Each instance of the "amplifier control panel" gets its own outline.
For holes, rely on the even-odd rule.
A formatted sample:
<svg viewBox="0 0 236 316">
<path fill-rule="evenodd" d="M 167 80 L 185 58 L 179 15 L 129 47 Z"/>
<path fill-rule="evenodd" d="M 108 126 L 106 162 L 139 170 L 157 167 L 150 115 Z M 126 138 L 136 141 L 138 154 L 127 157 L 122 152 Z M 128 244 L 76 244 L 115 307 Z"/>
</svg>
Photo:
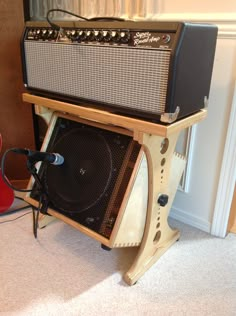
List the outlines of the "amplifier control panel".
<svg viewBox="0 0 236 316">
<path fill-rule="evenodd" d="M 101 45 L 111 45 L 132 46 L 136 47 L 157 48 L 171 48 L 173 43 L 175 34 L 170 32 L 168 33 L 164 32 L 148 31 L 138 31 L 123 29 L 83 29 L 67 28 L 59 30 L 59 31 L 50 27 L 42 27 L 40 28 L 28 28 L 25 35 L 25 40 L 43 41 L 58 42 L 63 42 L 75 44 L 82 43 L 80 44 Z"/>
</svg>

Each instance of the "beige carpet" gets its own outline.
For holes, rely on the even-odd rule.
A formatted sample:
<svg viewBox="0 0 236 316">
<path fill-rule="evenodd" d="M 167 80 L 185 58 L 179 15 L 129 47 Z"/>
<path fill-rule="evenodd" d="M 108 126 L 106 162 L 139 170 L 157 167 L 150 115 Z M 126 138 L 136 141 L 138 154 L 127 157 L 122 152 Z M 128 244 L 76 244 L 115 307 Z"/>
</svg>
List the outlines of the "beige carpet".
<svg viewBox="0 0 236 316">
<path fill-rule="evenodd" d="M 69 315 L 73 316 L 88 315 L 181 315 L 236 315 L 236 235 L 229 235 L 224 239 L 215 238 L 205 233 L 172 220 L 171 224 L 179 228 L 182 233 L 180 241 L 174 244 L 148 272 L 132 287 L 127 286 L 122 279 L 123 273 L 128 270 L 138 250 L 134 248 L 122 249 L 114 249 L 109 252 L 102 250 L 99 243 L 83 234 L 66 224 L 56 221 L 38 232 L 38 240 L 34 239 L 32 231 L 32 218 L 30 213 L 16 221 L 0 224 L 0 315 Z M 0 222 L 15 218 L 27 211 L 23 211 L 0 218 Z"/>
</svg>

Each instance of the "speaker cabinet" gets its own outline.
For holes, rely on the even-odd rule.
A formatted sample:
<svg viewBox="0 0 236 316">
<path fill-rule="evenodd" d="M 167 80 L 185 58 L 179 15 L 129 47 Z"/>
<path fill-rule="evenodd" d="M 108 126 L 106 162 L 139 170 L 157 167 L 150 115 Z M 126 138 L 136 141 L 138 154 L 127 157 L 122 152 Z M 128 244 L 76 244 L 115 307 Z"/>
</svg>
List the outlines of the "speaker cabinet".
<svg viewBox="0 0 236 316">
<path fill-rule="evenodd" d="M 62 220 L 111 248 L 117 247 L 136 246 L 140 244 L 143 234 L 147 209 L 148 182 L 146 158 L 142 146 L 133 140 L 132 133 L 124 129 L 59 113 L 54 113 L 42 147 L 42 151 L 60 153 L 64 158 L 64 163 L 60 166 L 42 163 L 37 165 L 39 177 L 47 196 L 48 204 L 48 213 Z M 27 195 L 26 200 L 36 207 L 38 206 L 42 195 L 39 185 L 32 178 L 28 186 L 33 190 Z"/>
</svg>

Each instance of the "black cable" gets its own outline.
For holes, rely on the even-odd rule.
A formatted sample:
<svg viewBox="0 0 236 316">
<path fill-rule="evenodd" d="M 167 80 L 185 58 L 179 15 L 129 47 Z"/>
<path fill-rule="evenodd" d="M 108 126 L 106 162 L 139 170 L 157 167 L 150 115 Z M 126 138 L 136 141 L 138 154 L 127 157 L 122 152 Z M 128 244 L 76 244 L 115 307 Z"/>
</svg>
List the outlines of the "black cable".
<svg viewBox="0 0 236 316">
<path fill-rule="evenodd" d="M 48 196 L 43 184 L 41 181 L 36 169 L 35 165 L 36 161 L 31 161 L 29 158 L 27 161 L 27 168 L 33 177 L 34 177 L 35 181 L 39 188 L 40 192 L 40 196 L 39 203 L 37 209 L 34 206 L 27 202 L 32 208 L 33 220 L 33 229 L 34 237 L 37 238 L 37 233 L 39 217 L 39 213 L 42 212 L 43 214 L 47 214 L 47 210 L 49 201 L 48 200 Z M 6 158 L 9 153 L 9 152 L 13 152 L 17 154 L 28 154 L 28 150 L 27 149 L 15 148 L 11 148 L 6 151 L 3 155 L 1 163 L 1 167 L 2 177 L 4 181 L 9 187 L 15 191 L 24 192 L 31 192 L 32 190 L 31 188 L 30 190 L 24 189 L 18 189 L 11 185 L 5 174 L 5 162 Z M 13 211 L 18 211 L 29 207 L 28 205 L 21 208 L 20 208 Z M 15 197 L 21 200 L 23 200 L 23 199 L 19 197 Z M 9 221 L 4 221 L 7 222 Z"/>
<path fill-rule="evenodd" d="M 25 199 L 18 196 L 14 196 L 15 199 L 18 199 L 28 204 L 28 208 L 29 206 L 32 207 L 32 204 L 26 201 L 25 200 Z"/>
<path fill-rule="evenodd" d="M 72 12 L 62 9 L 51 9 L 47 12 L 46 19 L 47 21 L 50 25 L 52 25 L 50 26 L 58 31 L 62 28 L 60 26 L 54 23 L 49 19 L 49 15 L 53 12 L 60 12 L 71 15 L 72 16 L 79 18 L 86 21 L 125 21 L 125 19 L 117 17 L 101 17 L 85 18 L 84 16 L 78 15 Z"/>
<path fill-rule="evenodd" d="M 23 201 L 29 204 L 30 206 L 31 204 L 26 201 L 22 198 L 18 196 L 15 196 L 15 198 Z"/>
<path fill-rule="evenodd" d="M 3 216 L 11 214 L 22 210 L 26 209 L 30 207 L 32 207 L 32 205 L 28 202 L 23 199 L 23 198 L 16 196 L 13 197 L 16 199 L 20 199 L 18 200 L 25 201 L 23 202 L 29 204 L 15 209 L 5 211 L 2 213 L 0 213 L 0 217 Z"/>
<path fill-rule="evenodd" d="M 24 189 L 20 189 L 15 187 L 10 183 L 5 174 L 5 162 L 7 155 L 11 152 L 17 153 L 19 152 L 17 151 L 21 151 L 21 149 L 15 148 L 11 148 L 4 152 L 3 157 L 2 155 L 1 166 L 1 171 L 3 180 L 7 186 L 9 186 L 12 190 L 22 192 L 30 192 L 33 190 L 29 189 L 30 190 Z"/>
<path fill-rule="evenodd" d="M 35 238 L 37 238 L 37 234 L 39 218 L 39 214 L 41 210 L 43 207 L 43 197 L 44 196 L 40 195 L 39 204 L 38 202 L 38 206 L 36 209 L 34 206 L 32 207 L 33 219 L 33 233 Z"/>
<path fill-rule="evenodd" d="M 0 217 L 7 215 L 9 215 L 16 212 L 26 209 L 32 206 L 30 205 L 25 205 L 27 206 L 20 207 L 18 208 L 5 211 L 2 213 L 0 213 Z"/>
<path fill-rule="evenodd" d="M 33 206 L 32 210 L 33 214 L 33 233 L 35 238 L 37 238 L 37 232 L 38 226 L 39 214 L 40 210 L 39 206 L 36 210 Z"/>
<path fill-rule="evenodd" d="M 0 221 L 0 224 L 9 223 L 21 218 L 26 215 L 32 213 L 33 217 L 33 233 L 35 238 L 37 238 L 37 234 L 39 218 L 39 214 L 42 208 L 44 207 L 43 203 L 42 199 L 43 200 L 42 196 L 40 196 L 40 200 L 37 208 L 36 208 L 28 203 L 29 205 L 16 209 L 13 210 L 9 212 L 0 214 L 0 218 L 2 214 L 3 215 L 8 215 L 11 213 L 25 209 L 30 207 L 31 205 L 32 209 L 32 210 L 17 217 L 16 218 L 4 221 Z"/>
<path fill-rule="evenodd" d="M 23 217 L 24 216 L 29 214 L 33 212 L 32 211 L 28 211 L 30 212 L 27 212 L 13 219 L 0 222 L 0 224 L 2 224 L 14 221 L 18 219 Z"/>
<path fill-rule="evenodd" d="M 53 12 L 60 12 L 71 15 L 75 17 L 79 18 L 86 21 L 89 21 L 89 19 L 84 17 L 71 12 L 66 10 L 60 9 L 50 9 L 47 13 L 46 17 L 47 21 L 51 26 L 53 28 L 59 31 L 61 28 L 60 26 L 54 23 L 49 19 L 49 15 Z"/>
<path fill-rule="evenodd" d="M 90 18 L 89 21 L 125 21 L 125 19 L 117 17 L 92 17 L 94 18 Z"/>
<path fill-rule="evenodd" d="M 33 190 L 31 189 L 20 189 L 13 186 L 8 179 L 5 174 L 5 163 L 7 155 L 11 152 L 13 152 L 17 154 L 28 154 L 28 151 L 30 150 L 19 148 L 11 148 L 7 150 L 6 150 L 2 157 L 1 166 L 1 171 L 3 180 L 7 186 L 9 186 L 12 190 L 20 192 L 30 192 Z M 27 168 L 32 176 L 34 177 L 35 181 L 38 185 L 41 190 L 42 190 L 43 186 L 39 177 L 37 173 L 37 170 L 35 166 L 34 167 L 35 162 L 32 163 L 28 158 L 27 163 Z"/>
</svg>

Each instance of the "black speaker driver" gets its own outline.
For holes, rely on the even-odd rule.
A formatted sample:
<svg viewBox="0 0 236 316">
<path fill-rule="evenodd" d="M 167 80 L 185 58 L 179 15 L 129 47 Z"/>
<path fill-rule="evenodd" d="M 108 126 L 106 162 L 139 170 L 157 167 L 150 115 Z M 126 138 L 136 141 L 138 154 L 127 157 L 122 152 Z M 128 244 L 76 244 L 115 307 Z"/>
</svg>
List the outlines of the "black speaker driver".
<svg viewBox="0 0 236 316">
<path fill-rule="evenodd" d="M 49 164 L 45 167 L 44 178 L 44 183 L 49 197 L 49 201 L 58 208 L 67 212 L 79 213 L 84 211 L 96 204 L 103 196 L 106 192 L 112 177 L 112 155 L 109 145 L 103 135 L 97 131 L 85 127 L 83 128 L 76 128 L 69 131 L 59 138 L 51 150 L 53 152 L 61 154 L 64 158 L 64 163 L 59 166 Z"/>
</svg>

